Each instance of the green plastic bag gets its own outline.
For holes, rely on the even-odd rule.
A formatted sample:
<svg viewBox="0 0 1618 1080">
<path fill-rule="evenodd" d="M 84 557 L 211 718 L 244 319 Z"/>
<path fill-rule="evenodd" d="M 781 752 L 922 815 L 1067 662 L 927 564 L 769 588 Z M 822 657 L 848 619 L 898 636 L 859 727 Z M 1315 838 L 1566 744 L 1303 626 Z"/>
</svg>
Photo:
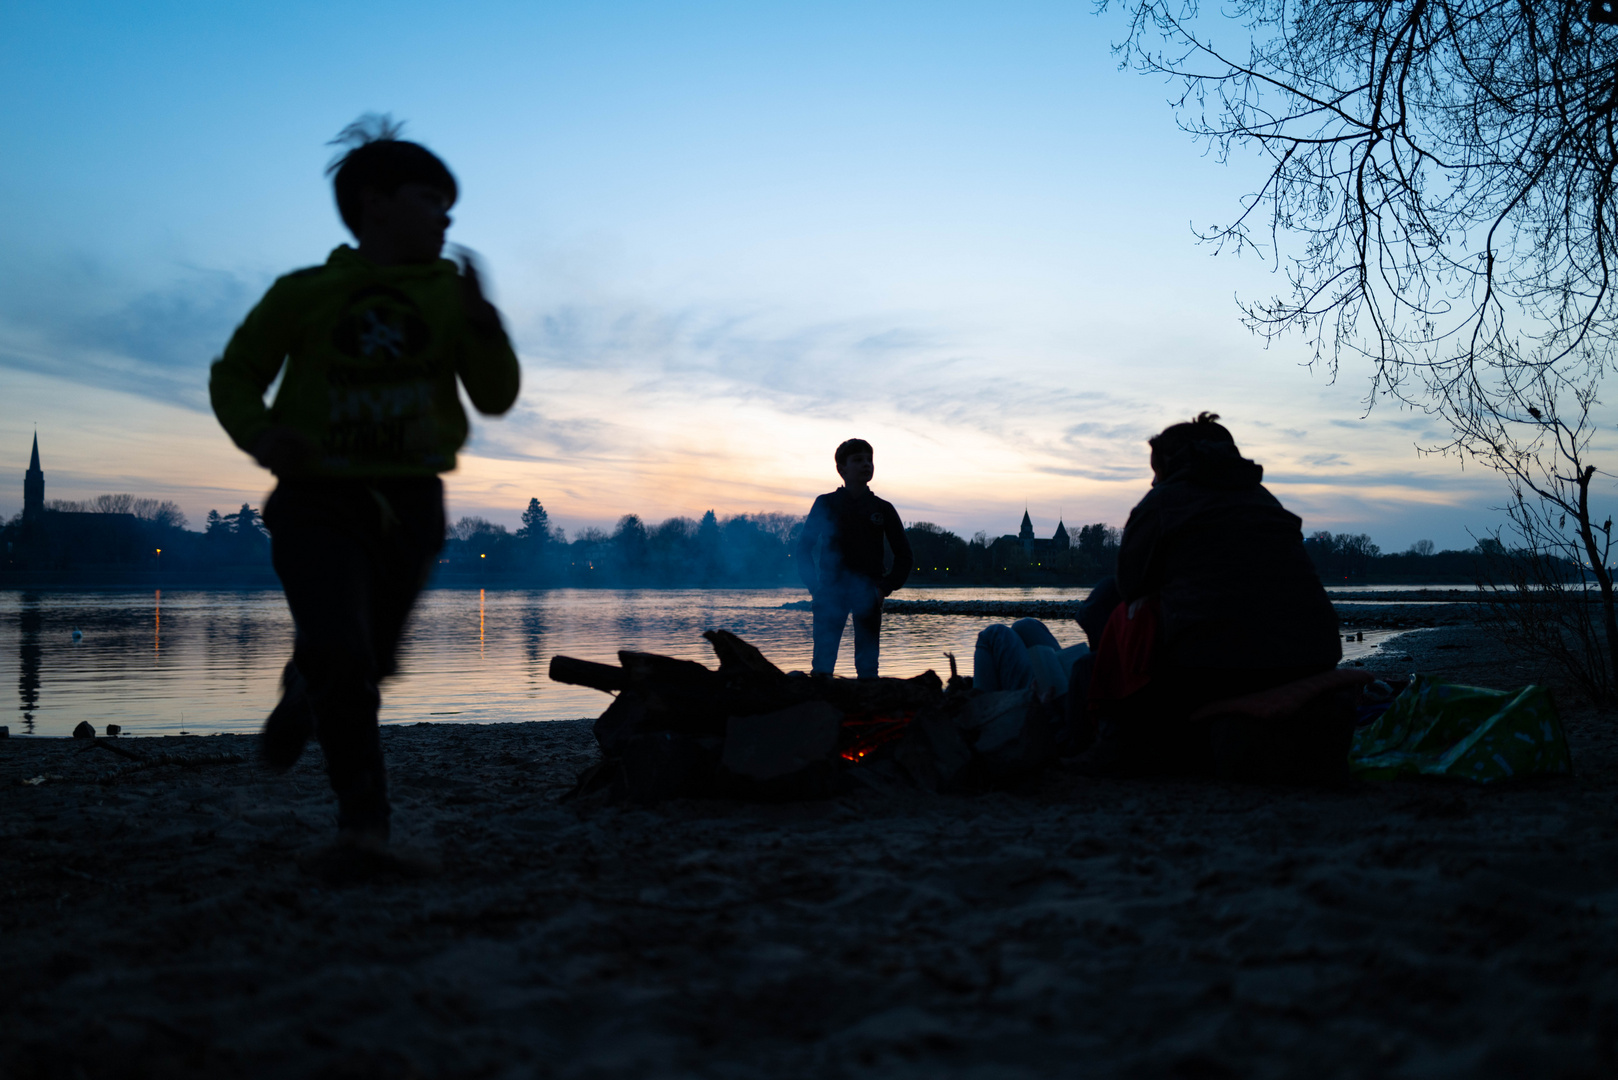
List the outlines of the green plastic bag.
<svg viewBox="0 0 1618 1080">
<path fill-rule="evenodd" d="M 1355 775 L 1372 780 L 1414 775 L 1442 776 L 1484 783 L 1520 776 L 1571 773 L 1571 758 L 1562 726 L 1547 689 L 1533 684 L 1515 692 L 1440 683 L 1419 674 L 1378 720 L 1356 731 L 1350 753 L 1350 769 Z"/>
</svg>

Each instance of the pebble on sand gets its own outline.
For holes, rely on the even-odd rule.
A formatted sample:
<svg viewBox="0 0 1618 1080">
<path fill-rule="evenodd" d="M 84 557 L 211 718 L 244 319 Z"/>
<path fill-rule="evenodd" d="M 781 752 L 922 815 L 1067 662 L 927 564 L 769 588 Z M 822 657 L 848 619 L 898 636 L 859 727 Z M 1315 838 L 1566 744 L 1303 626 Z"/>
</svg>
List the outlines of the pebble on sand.
<svg viewBox="0 0 1618 1080">
<path fill-rule="evenodd" d="M 87 721 L 81 721 L 75 728 L 72 733 L 73 737 L 77 739 L 95 739 L 95 731 L 92 725 Z"/>
</svg>

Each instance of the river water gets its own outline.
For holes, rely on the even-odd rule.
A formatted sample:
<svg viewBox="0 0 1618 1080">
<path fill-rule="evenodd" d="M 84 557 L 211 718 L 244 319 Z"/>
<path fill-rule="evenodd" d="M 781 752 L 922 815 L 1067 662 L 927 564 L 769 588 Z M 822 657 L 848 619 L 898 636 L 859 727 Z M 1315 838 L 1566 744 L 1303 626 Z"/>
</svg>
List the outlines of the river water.
<svg viewBox="0 0 1618 1080">
<path fill-rule="evenodd" d="M 81 722 L 122 725 L 125 735 L 255 731 L 277 699 L 279 673 L 290 652 L 292 627 L 282 596 L 278 591 L 46 592 L 0 591 L 0 685 L 15 686 L 17 695 L 0 719 L 14 735 L 66 736 Z M 502 722 L 597 716 L 610 701 L 604 693 L 550 681 L 546 671 L 554 654 L 615 663 L 617 649 L 649 651 L 715 664 L 701 631 L 721 627 L 744 637 L 784 670 L 808 670 L 810 659 L 809 612 L 781 607 L 806 597 L 801 589 L 729 590 L 434 590 L 423 593 L 403 642 L 399 676 L 384 684 L 382 718 L 385 723 L 428 721 Z M 897 612 L 883 617 L 882 673 L 904 677 L 931 668 L 947 676 L 946 650 L 956 653 L 963 673 L 970 673 L 974 637 L 992 618 Z M 951 600 L 1074 600 L 1087 596 L 1087 588 L 941 588 L 903 591 L 897 597 Z M 1051 627 L 1064 646 L 1084 639 L 1075 623 Z M 852 631 L 847 632 L 839 661 L 838 674 L 852 674 Z M 1368 651 L 1366 646 L 1344 645 L 1348 655 Z"/>
</svg>

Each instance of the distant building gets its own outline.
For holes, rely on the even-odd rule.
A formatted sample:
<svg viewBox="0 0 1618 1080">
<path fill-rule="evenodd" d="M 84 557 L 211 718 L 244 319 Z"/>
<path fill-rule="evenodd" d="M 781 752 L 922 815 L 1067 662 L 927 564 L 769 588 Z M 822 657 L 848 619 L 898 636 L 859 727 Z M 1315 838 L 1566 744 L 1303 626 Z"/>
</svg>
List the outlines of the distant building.
<svg viewBox="0 0 1618 1080">
<path fill-rule="evenodd" d="M 1015 534 L 1005 534 L 992 543 L 990 547 L 1004 550 L 1008 547 L 1020 550 L 1024 559 L 1035 564 L 1053 563 L 1060 564 L 1066 562 L 1071 546 L 1070 537 L 1060 517 L 1055 531 L 1051 537 L 1042 539 L 1036 536 L 1029 512 L 1025 509 L 1019 532 Z"/>
<path fill-rule="evenodd" d="M 34 436 L 29 466 L 24 475 L 24 507 L 19 529 L 8 553 L 24 569 L 49 569 L 87 565 L 124 565 L 143 562 L 147 553 L 140 521 L 132 513 L 89 513 L 48 509 L 45 504 L 45 485 L 36 432 Z"/>
<path fill-rule="evenodd" d="M 45 512 L 44 495 L 45 486 L 43 472 L 40 465 L 37 431 L 34 435 L 30 463 L 24 478 L 24 499 L 23 520 L 27 522 L 36 521 L 42 518 Z"/>
</svg>

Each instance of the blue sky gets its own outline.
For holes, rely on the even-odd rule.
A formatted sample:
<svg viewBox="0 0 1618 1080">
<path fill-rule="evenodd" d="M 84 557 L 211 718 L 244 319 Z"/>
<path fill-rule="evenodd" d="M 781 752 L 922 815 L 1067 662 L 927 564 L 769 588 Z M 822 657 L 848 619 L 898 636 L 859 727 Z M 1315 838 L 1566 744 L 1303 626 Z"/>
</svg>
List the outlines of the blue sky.
<svg viewBox="0 0 1618 1080">
<path fill-rule="evenodd" d="M 0 10 L 0 195 L 10 210 L 0 227 L 0 445 L 14 446 L 15 484 L 0 486 L 0 514 L 19 510 L 28 443 L 37 422 L 50 498 L 123 491 L 177 499 L 193 519 L 262 498 L 270 479 L 228 443 L 206 410 L 206 366 L 274 275 L 321 260 L 344 236 L 322 172 L 333 151 L 323 143 L 363 111 L 390 111 L 451 164 L 463 187 L 450 238 L 482 253 L 525 366 L 524 398 L 507 418 L 481 422 L 449 486 L 451 509 L 511 523 L 534 495 L 569 529 L 643 516 L 803 509 L 832 485 L 831 447 L 853 433 L 877 444 L 877 487 L 910 520 L 932 520 L 963 533 L 1012 531 L 1026 504 L 1039 527 L 1123 519 L 1147 485 L 1144 437 L 1201 409 L 1218 410 L 1307 529 L 1365 531 L 1391 550 L 1423 538 L 1458 548 L 1491 522 L 1503 490 L 1488 474 L 1414 453 L 1444 433 L 1424 417 L 1380 407 L 1363 418 L 1363 373 L 1346 367 L 1337 383 L 1306 369 L 1301 341 L 1265 347 L 1239 327 L 1235 296 L 1260 298 L 1279 284 L 1269 267 L 1198 248 L 1191 228 L 1227 220 L 1260 177 L 1255 161 L 1218 165 L 1176 128 L 1165 85 L 1119 69 L 1110 48 L 1122 25 L 1084 4 L 39 4 L 13 0 Z"/>
</svg>

